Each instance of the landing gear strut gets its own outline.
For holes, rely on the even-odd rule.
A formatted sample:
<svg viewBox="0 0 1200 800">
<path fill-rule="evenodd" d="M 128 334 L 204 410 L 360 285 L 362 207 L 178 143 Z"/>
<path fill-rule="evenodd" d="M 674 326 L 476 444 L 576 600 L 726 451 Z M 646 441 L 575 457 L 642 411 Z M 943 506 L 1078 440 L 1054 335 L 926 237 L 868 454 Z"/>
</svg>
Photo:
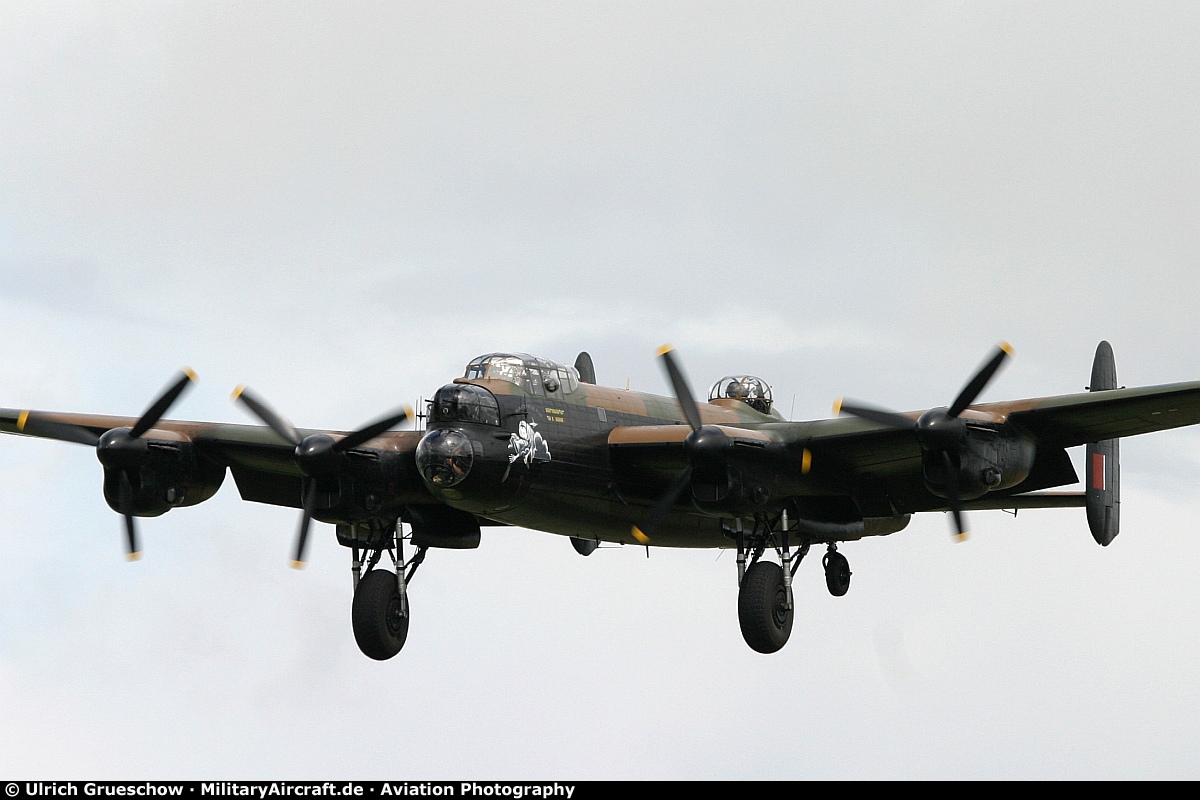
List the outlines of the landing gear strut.
<svg viewBox="0 0 1200 800">
<path fill-rule="evenodd" d="M 352 606 L 352 626 L 355 640 L 363 654 L 375 660 L 386 660 L 396 655 L 405 644 L 410 620 L 407 585 L 424 559 L 427 549 L 421 546 L 410 561 L 404 561 L 402 522 L 396 521 L 393 533 L 382 542 L 380 547 L 369 549 L 366 574 L 359 579 L 360 565 L 358 547 L 354 547 L 352 568 L 355 578 L 355 588 Z M 384 552 L 388 552 L 396 571 L 375 568 Z"/>
<path fill-rule="evenodd" d="M 738 617 L 743 638 L 753 650 L 766 654 L 777 652 L 788 642 L 794 621 L 794 602 L 791 579 L 800 562 L 809 550 L 809 542 L 804 542 L 794 556 L 790 551 L 786 515 L 786 511 L 779 520 L 771 521 L 764 518 L 756 520 L 753 531 L 748 535 L 743 531 L 741 521 L 737 522 L 736 537 L 738 553 L 737 559 L 739 580 Z M 780 564 L 760 560 L 768 545 L 774 544 L 780 558 Z M 746 566 L 748 551 L 750 564 Z M 779 531 L 773 530 L 779 522 Z"/>
</svg>

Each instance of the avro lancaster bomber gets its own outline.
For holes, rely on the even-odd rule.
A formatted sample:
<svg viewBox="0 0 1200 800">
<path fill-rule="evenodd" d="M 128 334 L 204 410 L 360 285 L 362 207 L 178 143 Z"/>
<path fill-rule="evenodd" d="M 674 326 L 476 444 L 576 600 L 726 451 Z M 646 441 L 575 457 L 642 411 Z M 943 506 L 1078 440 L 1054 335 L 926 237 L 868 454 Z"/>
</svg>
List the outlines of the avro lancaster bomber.
<svg viewBox="0 0 1200 800">
<path fill-rule="evenodd" d="M 312 520 L 334 525 L 338 542 L 350 551 L 353 576 L 352 629 L 362 653 L 380 661 L 396 655 L 405 644 L 410 620 L 409 586 L 431 548 L 476 549 L 484 526 L 517 526 L 567 536 L 577 553 L 589 557 L 602 542 L 654 547 L 727 548 L 736 550 L 739 624 L 747 644 L 760 653 L 776 652 L 788 641 L 794 619 L 792 576 L 812 547 L 822 547 L 826 586 L 835 597 L 847 593 L 852 573 L 837 544 L 902 531 L 916 512 L 948 512 L 954 536 L 965 537 L 967 511 L 1084 506 L 1093 539 L 1105 547 L 1119 534 L 1119 438 L 1200 423 L 1200 382 L 1118 389 L 1111 346 L 1099 343 L 1087 392 L 1011 402 L 973 404 L 1011 352 L 1001 343 L 948 406 L 905 414 L 839 400 L 833 419 L 789 422 L 773 407 L 770 385 L 756 377 L 736 374 L 714 383 L 706 403 L 697 402 L 670 347 L 658 353 L 674 397 L 600 387 L 589 354 L 581 353 L 572 367 L 528 355 L 496 353 L 471 360 L 463 376 L 439 389 L 425 408 L 423 431 L 393 430 L 414 415 L 404 408 L 352 432 L 298 429 L 253 392 L 242 386 L 233 395 L 262 425 L 169 421 L 163 417 L 196 376 L 186 370 L 137 418 L 0 409 L 0 431 L 93 446 L 103 469 L 103 497 L 123 519 L 129 558 L 140 557 L 135 517 L 152 517 L 211 498 L 230 472 L 243 499 L 302 510 L 292 563 L 302 566 Z M 1079 482 L 1067 448 L 1086 447 L 1083 491 L 1046 491 Z"/>
</svg>

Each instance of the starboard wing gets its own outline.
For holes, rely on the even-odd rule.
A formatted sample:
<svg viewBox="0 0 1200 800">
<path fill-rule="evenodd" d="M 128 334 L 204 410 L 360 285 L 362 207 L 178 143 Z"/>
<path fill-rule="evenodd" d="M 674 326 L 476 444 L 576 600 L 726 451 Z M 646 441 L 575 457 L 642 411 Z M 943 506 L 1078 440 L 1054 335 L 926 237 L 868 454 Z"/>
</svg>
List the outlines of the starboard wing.
<svg viewBox="0 0 1200 800">
<path fill-rule="evenodd" d="M 147 439 L 190 443 L 198 454 L 208 462 L 230 470 L 244 500 L 297 508 L 301 507 L 301 472 L 295 460 L 295 448 L 267 426 L 172 420 L 158 420 L 146 434 Z M 115 428 L 132 427 L 139 418 L 129 417 L 0 408 L 0 432 L 95 446 L 100 436 Z M 389 451 L 412 454 L 421 435 L 411 431 L 390 431 L 360 446 L 362 451 Z M 419 480 L 412 481 L 411 492 L 420 502 L 436 503 Z M 344 432 L 300 429 L 301 437 L 324 432 L 335 438 L 346 436 Z"/>
</svg>

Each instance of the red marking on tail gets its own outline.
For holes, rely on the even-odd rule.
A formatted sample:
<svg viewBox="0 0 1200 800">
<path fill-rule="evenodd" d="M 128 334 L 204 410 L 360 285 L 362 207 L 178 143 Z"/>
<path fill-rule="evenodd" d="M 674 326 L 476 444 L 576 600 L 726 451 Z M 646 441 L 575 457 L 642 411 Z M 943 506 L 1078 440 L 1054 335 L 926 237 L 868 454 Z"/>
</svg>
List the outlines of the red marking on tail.
<svg viewBox="0 0 1200 800">
<path fill-rule="evenodd" d="M 1105 470 L 1105 456 L 1101 453 L 1092 453 L 1092 471 L 1093 475 L 1092 488 L 1102 490 L 1106 489 Z"/>
</svg>

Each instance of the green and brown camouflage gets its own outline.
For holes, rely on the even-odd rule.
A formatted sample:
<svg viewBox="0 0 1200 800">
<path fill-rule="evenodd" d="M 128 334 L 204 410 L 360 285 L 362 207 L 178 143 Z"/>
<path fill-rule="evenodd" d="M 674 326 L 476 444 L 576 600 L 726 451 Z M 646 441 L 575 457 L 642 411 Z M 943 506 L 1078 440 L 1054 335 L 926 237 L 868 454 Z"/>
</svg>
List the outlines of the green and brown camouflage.
<svg viewBox="0 0 1200 800">
<path fill-rule="evenodd" d="M 349 451 L 346 468 L 325 486 L 313 518 L 335 524 L 408 517 L 413 506 L 445 505 L 484 520 L 592 540 L 671 547 L 729 547 L 733 524 L 787 511 L 792 524 L 824 532 L 807 536 L 815 541 L 843 540 L 902 527 L 910 514 L 949 509 L 948 499 L 931 474 L 929 452 L 914 431 L 925 411 L 900 414 L 915 427 L 892 427 L 854 416 L 794 423 L 727 397 L 696 404 L 701 425 L 724 436 L 717 464 L 719 497 L 686 491 L 667 511 L 648 542 L 633 530 L 689 464 L 688 441 L 692 433 L 678 398 L 581 383 L 572 368 L 522 355 L 492 354 L 535 365 L 547 378 L 540 386 L 494 377 L 458 377 L 443 390 L 470 385 L 495 400 L 496 418 L 490 422 L 439 417 L 431 402 L 427 431 L 387 431 Z M 1082 505 L 1081 493 L 1030 496 L 1031 492 L 1077 483 L 1067 447 L 1200 423 L 1200 382 L 971 405 L 960 414 L 966 437 L 959 460 L 972 459 L 996 471 L 991 486 L 971 482 L 960 499 L 961 508 L 1022 508 Z M 305 475 L 292 445 L 268 426 L 161 420 L 143 435 L 160 476 L 138 467 L 135 484 L 171 492 L 172 501 L 135 503 L 131 515 L 152 516 L 211 497 L 229 469 L 244 500 L 302 508 Z M 0 410 L 0 432 L 74 440 L 62 430 L 75 427 L 95 437 L 137 424 L 137 418 L 7 409 Z M 470 448 L 470 468 L 461 481 L 436 483 L 416 462 L 421 439 L 440 429 L 460 433 Z M 304 429 L 301 437 L 323 434 L 338 442 L 347 432 Z M 543 452 L 530 452 L 535 435 Z"/>
<path fill-rule="evenodd" d="M 124 519 L 129 558 L 140 556 L 134 517 L 152 517 L 211 498 L 231 473 L 244 500 L 302 509 L 292 565 L 302 565 L 311 520 L 335 524 L 338 543 L 351 549 L 356 588 L 352 615 L 358 647 L 372 659 L 392 658 L 404 645 L 409 622 L 407 587 L 429 548 L 478 548 L 483 525 L 511 525 L 568 536 L 580 555 L 592 554 L 600 541 L 660 547 L 736 548 L 739 585 L 738 616 L 744 638 L 757 652 L 776 652 L 788 639 L 794 614 L 790 577 L 812 545 L 828 546 L 823 560 L 829 592 L 839 597 L 847 591 L 851 573 L 837 543 L 899 532 L 915 513 L 948 511 L 957 537 L 966 535 L 965 512 L 986 509 L 1085 507 L 1094 540 L 1107 546 L 1119 532 L 1119 438 L 1200 423 L 1200 382 L 1119 389 L 1108 343 L 1098 346 L 1089 392 L 996 403 L 973 403 L 1012 351 L 1002 342 L 949 405 L 906 414 L 838 400 L 833 419 L 788 422 L 771 405 L 770 386 L 754 376 L 732 375 L 715 383 L 707 402 L 697 402 L 670 348 L 659 351 L 674 397 L 597 386 L 591 357 L 582 353 L 573 368 L 525 354 L 493 353 L 470 361 L 464 375 L 439 388 L 424 410 L 420 431 L 390 430 L 413 416 L 409 408 L 394 412 L 352 432 L 296 428 L 243 386 L 233 397 L 265 424 L 251 425 L 166 420 L 162 417 L 196 377 L 185 369 L 138 418 L 0 408 L 0 431 L 91 446 L 102 465 L 104 498 Z M 1086 445 L 1086 490 L 1048 492 L 1079 482 L 1067 448 Z M 397 571 L 376 568 L 387 552 Z M 770 549 L 779 554 L 779 565 L 760 559 Z M 404 555 L 405 541 L 417 549 L 410 559 Z"/>
</svg>

